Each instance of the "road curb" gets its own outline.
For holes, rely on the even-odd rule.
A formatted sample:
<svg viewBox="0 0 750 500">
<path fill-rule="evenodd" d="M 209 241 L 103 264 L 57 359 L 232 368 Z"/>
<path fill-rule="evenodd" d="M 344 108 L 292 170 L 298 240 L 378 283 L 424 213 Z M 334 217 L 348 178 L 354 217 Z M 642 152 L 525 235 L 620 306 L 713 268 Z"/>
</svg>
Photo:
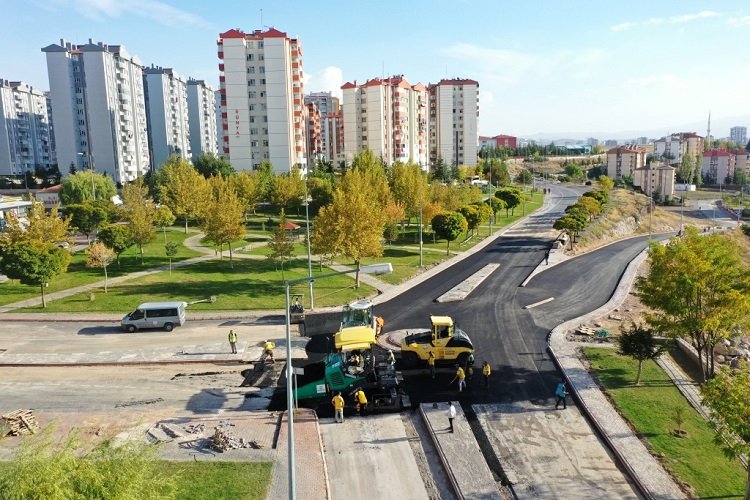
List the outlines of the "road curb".
<svg viewBox="0 0 750 500">
<path fill-rule="evenodd" d="M 137 366 L 160 365 L 199 364 L 224 364 L 229 365 L 233 364 L 240 365 L 247 365 L 254 364 L 256 361 L 248 361 L 237 359 L 218 359 L 214 360 L 174 360 L 152 361 L 140 361 L 124 362 L 120 361 L 106 362 L 61 363 L 4 363 L 0 362 L 0 368 L 5 367 L 89 367 L 112 366 Z"/>
<path fill-rule="evenodd" d="M 457 480 L 448 462 L 443 449 L 435 434 L 431 424 L 421 405 L 419 410 L 426 428 L 437 451 L 442 465 L 445 471 L 454 493 L 459 500 L 466 500 L 460 489 Z"/>
</svg>

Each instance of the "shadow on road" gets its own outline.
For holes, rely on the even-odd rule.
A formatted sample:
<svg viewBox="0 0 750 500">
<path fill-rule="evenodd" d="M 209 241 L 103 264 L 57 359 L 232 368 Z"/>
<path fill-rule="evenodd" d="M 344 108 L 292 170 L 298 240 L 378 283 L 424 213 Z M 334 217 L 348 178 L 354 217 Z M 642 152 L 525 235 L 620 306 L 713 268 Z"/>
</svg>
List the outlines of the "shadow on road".
<svg viewBox="0 0 750 500">
<path fill-rule="evenodd" d="M 79 335 L 95 335 L 118 334 L 126 334 L 119 326 L 94 326 L 92 327 L 86 327 L 81 329 L 76 333 Z"/>
<path fill-rule="evenodd" d="M 190 397 L 190 398 L 186 404 L 186 410 L 199 414 L 216 414 L 218 410 L 222 409 L 228 399 L 221 389 L 203 389 L 199 392 Z"/>
</svg>

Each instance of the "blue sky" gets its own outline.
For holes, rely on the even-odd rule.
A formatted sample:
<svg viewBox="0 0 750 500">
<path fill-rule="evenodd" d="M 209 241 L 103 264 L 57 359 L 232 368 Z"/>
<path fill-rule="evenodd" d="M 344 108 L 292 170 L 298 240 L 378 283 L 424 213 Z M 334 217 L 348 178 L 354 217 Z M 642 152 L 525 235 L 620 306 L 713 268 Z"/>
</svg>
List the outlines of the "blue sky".
<svg viewBox="0 0 750 500">
<path fill-rule="evenodd" d="M 404 74 L 410 82 L 430 83 L 445 77 L 473 78 L 480 82 L 480 134 L 528 135 L 544 132 L 567 136 L 594 133 L 602 137 L 621 131 L 673 130 L 682 124 L 704 123 L 710 108 L 715 123 L 738 116 L 736 125 L 750 125 L 750 99 L 750 67 L 744 59 L 750 37 L 750 3 L 741 1 L 571 1 L 501 2 L 456 0 L 366 1 L 334 1 L 62 0 L 0 0 L 6 46 L 0 59 L 0 78 L 25 81 L 42 89 L 48 88 L 45 59 L 39 48 L 63 39 L 82 44 L 89 38 L 111 44 L 122 44 L 145 63 L 171 67 L 181 74 L 218 83 L 217 34 L 231 28 L 253 31 L 263 26 L 273 26 L 302 40 L 306 91 L 335 90 L 345 81 L 363 80 L 383 74 Z M 729 131 L 713 129 L 716 136 L 727 136 Z"/>
</svg>

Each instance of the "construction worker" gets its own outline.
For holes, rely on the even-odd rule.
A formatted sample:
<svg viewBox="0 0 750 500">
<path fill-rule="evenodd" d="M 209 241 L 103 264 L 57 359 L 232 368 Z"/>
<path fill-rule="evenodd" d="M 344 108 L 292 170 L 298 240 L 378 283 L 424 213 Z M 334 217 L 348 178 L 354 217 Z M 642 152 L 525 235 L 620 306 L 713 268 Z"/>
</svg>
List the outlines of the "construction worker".
<svg viewBox="0 0 750 500">
<path fill-rule="evenodd" d="M 467 366 L 473 366 L 475 362 L 475 357 L 473 352 L 470 352 L 467 361 Z"/>
<path fill-rule="evenodd" d="M 384 320 L 381 316 L 376 316 L 375 320 L 376 328 L 376 337 L 378 337 L 381 333 L 382 335 L 384 324 Z"/>
<path fill-rule="evenodd" d="M 235 331 L 231 329 L 228 335 L 228 340 L 230 344 L 232 354 L 237 354 L 237 350 L 236 346 L 237 340 L 237 335 Z"/>
<path fill-rule="evenodd" d="M 485 388 L 488 388 L 489 384 L 489 378 L 491 374 L 491 368 L 488 362 L 485 360 L 483 364 L 482 371 L 482 372 L 484 379 Z"/>
<path fill-rule="evenodd" d="M 436 375 L 435 364 L 435 360 L 436 362 L 435 356 L 433 352 L 429 352 L 428 362 L 430 373 L 431 378 L 434 380 Z"/>
<path fill-rule="evenodd" d="M 368 401 L 366 396 L 362 388 L 358 388 L 354 395 L 355 401 L 355 409 L 359 412 L 360 416 L 364 416 L 366 410 L 368 405 Z"/>
<path fill-rule="evenodd" d="M 344 419 L 343 413 L 345 402 L 342 396 L 341 397 L 341 392 L 337 392 L 335 396 L 332 399 L 332 403 L 334 407 L 335 411 L 335 423 L 343 423 Z"/>
<path fill-rule="evenodd" d="M 388 351 L 387 361 L 392 367 L 395 366 L 396 361 L 395 356 L 392 350 L 390 348 Z"/>
<path fill-rule="evenodd" d="M 459 392 L 462 392 L 463 388 L 466 386 L 465 381 L 465 374 L 464 370 L 460 365 L 456 365 L 457 371 L 456 369 L 456 374 L 449 384 L 450 386 L 453 382 L 457 380 L 458 384 Z"/>
<path fill-rule="evenodd" d="M 267 339 L 264 344 L 263 348 L 264 356 L 264 361 L 270 360 L 273 364 L 275 361 L 273 353 L 273 349 L 276 347 L 274 342 Z"/>
</svg>

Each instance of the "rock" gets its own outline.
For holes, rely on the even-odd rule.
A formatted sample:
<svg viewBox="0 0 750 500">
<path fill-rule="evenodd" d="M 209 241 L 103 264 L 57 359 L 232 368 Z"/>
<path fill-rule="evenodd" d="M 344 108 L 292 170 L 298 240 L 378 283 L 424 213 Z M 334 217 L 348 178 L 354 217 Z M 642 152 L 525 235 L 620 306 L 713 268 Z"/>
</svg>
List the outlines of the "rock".
<svg viewBox="0 0 750 500">
<path fill-rule="evenodd" d="M 596 328 L 601 328 L 603 326 L 602 323 L 598 322 L 595 322 L 594 325 Z"/>
<path fill-rule="evenodd" d="M 619 321 L 622 321 L 622 316 L 613 314 L 608 315 L 608 319 Z"/>
<path fill-rule="evenodd" d="M 726 362 L 726 358 L 725 356 L 721 354 L 717 354 L 716 356 L 715 354 L 715 359 L 716 363 L 723 364 L 727 363 Z"/>
<path fill-rule="evenodd" d="M 147 432 L 147 436 L 151 442 L 167 442 L 173 439 L 159 427 L 151 427 Z"/>
</svg>

